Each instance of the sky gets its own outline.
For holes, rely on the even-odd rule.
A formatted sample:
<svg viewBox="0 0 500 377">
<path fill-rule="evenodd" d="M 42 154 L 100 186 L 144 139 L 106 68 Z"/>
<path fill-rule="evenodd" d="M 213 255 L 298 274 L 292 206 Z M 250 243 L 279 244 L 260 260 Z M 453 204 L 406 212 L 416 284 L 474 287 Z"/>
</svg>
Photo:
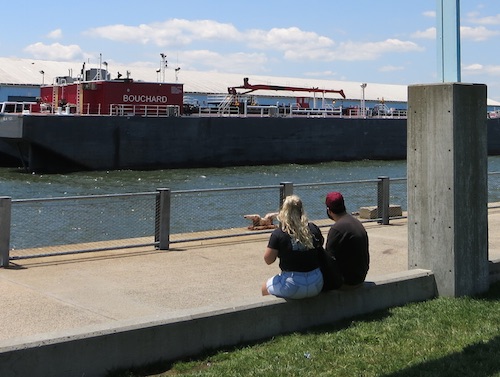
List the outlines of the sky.
<svg viewBox="0 0 500 377">
<path fill-rule="evenodd" d="M 2 4 L 2 18 L 0 38 L 0 54 L 4 57 L 29 58 L 47 60 L 84 62 L 98 65 L 100 61 L 106 61 L 112 74 L 113 64 L 150 66 L 159 69 L 162 64 L 161 54 L 166 54 L 166 70 L 180 68 L 178 81 L 182 81 L 182 70 L 211 71 L 242 74 L 244 78 L 256 74 L 261 75 L 353 81 L 403 85 L 438 83 L 436 33 L 436 0 L 327 0 L 311 1 L 254 0 L 250 1 L 202 0 L 177 1 L 165 0 L 147 0 L 127 2 L 89 0 L 82 2 L 47 3 L 27 0 L 20 3 L 9 1 Z M 461 49 L 461 82 L 487 84 L 489 98 L 500 102 L 500 0 L 460 0 Z"/>
</svg>

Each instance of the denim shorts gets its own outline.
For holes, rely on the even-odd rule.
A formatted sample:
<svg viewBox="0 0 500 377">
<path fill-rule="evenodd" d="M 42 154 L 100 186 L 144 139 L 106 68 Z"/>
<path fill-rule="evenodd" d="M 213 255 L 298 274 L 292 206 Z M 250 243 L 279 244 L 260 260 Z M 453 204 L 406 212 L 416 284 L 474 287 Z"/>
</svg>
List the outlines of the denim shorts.
<svg viewBox="0 0 500 377">
<path fill-rule="evenodd" d="M 308 272 L 295 272 L 283 271 L 279 274 L 268 279 L 266 284 L 268 292 L 272 295 L 283 298 L 299 299 L 316 296 L 321 292 L 323 285 L 323 277 L 319 268 Z"/>
</svg>

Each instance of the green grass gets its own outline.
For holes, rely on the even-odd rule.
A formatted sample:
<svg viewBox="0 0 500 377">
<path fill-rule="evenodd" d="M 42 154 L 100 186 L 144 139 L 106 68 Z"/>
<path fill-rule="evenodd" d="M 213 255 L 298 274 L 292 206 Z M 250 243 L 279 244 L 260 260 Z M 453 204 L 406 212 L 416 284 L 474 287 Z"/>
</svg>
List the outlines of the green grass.
<svg viewBox="0 0 500 377">
<path fill-rule="evenodd" d="M 427 302 L 411 304 L 356 318 L 329 326 L 311 329 L 308 333 L 295 333 L 276 337 L 263 342 L 210 353 L 191 360 L 176 362 L 172 364 L 158 364 L 131 371 L 112 373 L 113 376 L 127 377 L 148 376 L 288 376 L 385 376 L 389 377 L 418 376 L 500 376 L 500 282 L 492 285 L 487 294 L 476 297 L 450 298 L 438 298 Z"/>
</svg>

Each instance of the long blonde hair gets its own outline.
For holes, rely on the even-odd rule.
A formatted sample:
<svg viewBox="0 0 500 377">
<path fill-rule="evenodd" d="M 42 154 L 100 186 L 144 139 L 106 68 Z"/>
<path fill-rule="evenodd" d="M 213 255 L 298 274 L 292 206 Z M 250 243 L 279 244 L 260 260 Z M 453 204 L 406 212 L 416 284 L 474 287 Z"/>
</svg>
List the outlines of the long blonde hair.
<svg viewBox="0 0 500 377">
<path fill-rule="evenodd" d="M 303 204 L 300 198 L 296 195 L 290 195 L 285 199 L 277 217 L 281 224 L 281 229 L 293 237 L 308 249 L 314 249 L 312 235 L 308 225 L 308 219 L 303 208 Z"/>
</svg>

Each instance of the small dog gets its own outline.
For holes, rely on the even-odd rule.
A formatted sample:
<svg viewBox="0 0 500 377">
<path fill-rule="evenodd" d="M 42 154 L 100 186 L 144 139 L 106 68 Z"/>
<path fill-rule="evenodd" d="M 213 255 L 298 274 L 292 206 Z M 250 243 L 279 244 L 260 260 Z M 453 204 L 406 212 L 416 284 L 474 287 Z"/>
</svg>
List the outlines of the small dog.
<svg viewBox="0 0 500 377">
<path fill-rule="evenodd" d="M 248 215 L 244 215 L 243 217 L 252 221 L 252 225 L 248 226 L 249 231 L 250 230 L 256 230 L 273 229 L 277 228 L 277 225 L 273 224 L 273 220 L 277 217 L 278 213 L 277 212 L 273 213 L 268 213 L 263 217 L 257 214 Z"/>
</svg>

